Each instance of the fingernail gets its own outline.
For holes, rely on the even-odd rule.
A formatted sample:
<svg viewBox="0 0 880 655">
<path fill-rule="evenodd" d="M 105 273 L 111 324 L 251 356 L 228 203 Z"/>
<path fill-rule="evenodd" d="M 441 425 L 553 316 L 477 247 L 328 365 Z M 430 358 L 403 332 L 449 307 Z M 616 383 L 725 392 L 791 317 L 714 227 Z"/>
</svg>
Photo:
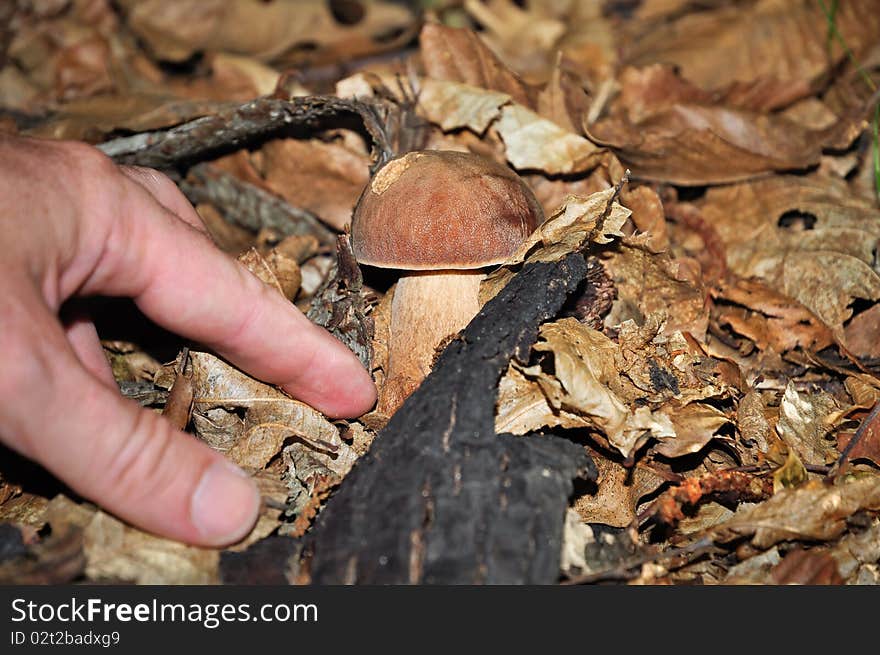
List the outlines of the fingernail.
<svg viewBox="0 0 880 655">
<path fill-rule="evenodd" d="M 208 468 L 203 475 L 192 498 L 191 505 L 191 515 L 194 524 L 207 544 L 219 546 L 231 544 L 243 538 L 252 528 L 259 512 L 260 498 L 256 486 L 247 474 L 230 462 L 223 460 L 215 463 Z"/>
</svg>

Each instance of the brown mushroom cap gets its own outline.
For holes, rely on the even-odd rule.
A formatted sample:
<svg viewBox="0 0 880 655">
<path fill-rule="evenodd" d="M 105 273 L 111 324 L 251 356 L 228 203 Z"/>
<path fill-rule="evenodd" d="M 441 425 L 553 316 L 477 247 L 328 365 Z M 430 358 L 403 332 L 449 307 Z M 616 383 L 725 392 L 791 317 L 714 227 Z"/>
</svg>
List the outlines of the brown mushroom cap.
<svg viewBox="0 0 880 655">
<path fill-rule="evenodd" d="M 409 153 L 386 164 L 373 178 L 362 194 L 354 213 L 351 232 L 353 253 L 360 263 L 379 267 L 411 270 L 472 269 L 501 263 L 511 255 L 525 238 L 544 220 L 542 208 L 529 188 L 512 170 L 491 160 L 471 153 L 426 150 Z"/>
</svg>

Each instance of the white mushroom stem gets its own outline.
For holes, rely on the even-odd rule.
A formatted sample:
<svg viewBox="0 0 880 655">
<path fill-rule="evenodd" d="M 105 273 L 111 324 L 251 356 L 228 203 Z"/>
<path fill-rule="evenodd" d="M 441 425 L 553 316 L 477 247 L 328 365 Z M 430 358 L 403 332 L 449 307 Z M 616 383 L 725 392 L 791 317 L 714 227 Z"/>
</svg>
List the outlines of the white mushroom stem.
<svg viewBox="0 0 880 655">
<path fill-rule="evenodd" d="M 392 298 L 388 360 L 386 379 L 380 394 L 378 410 L 390 416 L 418 386 L 431 369 L 437 347 L 448 337 L 455 334 L 465 327 L 479 311 L 479 286 L 484 277 L 482 269 L 455 271 L 421 271 L 408 273 L 399 279 Z"/>
</svg>

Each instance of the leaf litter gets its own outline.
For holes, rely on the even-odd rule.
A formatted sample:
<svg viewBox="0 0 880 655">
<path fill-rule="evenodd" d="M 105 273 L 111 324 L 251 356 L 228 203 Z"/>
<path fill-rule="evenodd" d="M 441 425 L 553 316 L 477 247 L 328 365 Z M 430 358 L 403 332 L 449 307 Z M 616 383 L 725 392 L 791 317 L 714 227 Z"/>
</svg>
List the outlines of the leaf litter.
<svg viewBox="0 0 880 655">
<path fill-rule="evenodd" d="M 834 4 L 833 25 L 815 0 L 712 3 L 702 7 L 648 0 L 629 9 L 588 3 L 473 1 L 345 3 L 349 14 L 326 2 L 60 2 L 17 5 L 0 59 L 0 130 L 98 143 L 180 124 L 265 95 L 285 99 L 326 93 L 376 102 L 392 143 L 476 152 L 513 167 L 545 206 L 546 221 L 481 284 L 481 303 L 496 295 L 526 262 L 555 261 L 582 251 L 595 272 L 595 286 L 578 291 L 563 314 L 543 324 L 531 352 L 511 361 L 497 388 L 495 431 L 532 436 L 551 432 L 581 444 L 597 464 L 597 480 L 577 488 L 566 514 L 559 581 L 647 584 L 877 584 L 880 580 L 880 423 L 874 410 L 880 400 L 880 203 L 872 163 L 878 149 L 872 119 L 880 73 L 880 20 L 870 0 Z M 172 419 L 255 476 L 265 505 L 253 534 L 230 550 L 198 549 L 143 533 L 90 505 L 32 482 L 26 463 L 12 457 L 0 470 L 0 580 L 7 582 L 87 581 L 174 584 L 215 583 L 233 575 L 223 562 L 304 535 L 388 418 L 379 408 L 358 419 L 337 422 L 193 345 L 171 340 L 178 358 L 140 334 L 110 334 L 102 341 L 122 392 Z M 381 389 L 383 385 L 394 277 L 357 272 L 342 236 L 374 163 L 369 132 L 350 122 L 315 123 L 205 157 L 181 182 L 220 247 L 357 352 Z M 828 35 L 833 26 L 853 55 Z"/>
</svg>

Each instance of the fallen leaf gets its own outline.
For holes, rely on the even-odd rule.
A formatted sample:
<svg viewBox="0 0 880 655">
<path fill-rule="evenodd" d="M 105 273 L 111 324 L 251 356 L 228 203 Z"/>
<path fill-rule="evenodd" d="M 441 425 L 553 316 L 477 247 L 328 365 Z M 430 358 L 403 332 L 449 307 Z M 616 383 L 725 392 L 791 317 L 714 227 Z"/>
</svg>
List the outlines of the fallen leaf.
<svg viewBox="0 0 880 655">
<path fill-rule="evenodd" d="M 783 541 L 829 541 L 839 536 L 846 529 L 846 519 L 859 510 L 875 510 L 880 508 L 880 477 L 873 475 L 866 476 L 836 485 L 827 485 L 820 481 L 810 481 L 792 489 L 783 489 L 762 503 L 737 511 L 733 518 L 720 526 L 715 531 L 716 539 L 727 541 L 745 536 L 751 538 L 751 542 L 755 547 L 764 549 Z"/>
<path fill-rule="evenodd" d="M 349 56 L 358 56 L 381 51 L 396 44 L 394 39 L 382 41 L 380 37 L 401 30 L 407 33 L 414 23 L 414 15 L 405 8 L 390 2 L 375 2 L 358 4 L 359 14 L 351 26 L 337 20 L 329 5 L 321 0 L 283 0 L 267 3 L 256 0 L 145 0 L 120 2 L 126 12 L 127 24 L 139 38 L 143 39 L 157 58 L 180 62 L 203 50 L 222 50 L 233 53 L 251 55 L 263 61 L 284 60 L 291 63 L 298 58 L 314 61 L 333 60 L 341 49 Z"/>
<path fill-rule="evenodd" d="M 780 563 L 771 569 L 770 576 L 773 584 L 782 585 L 798 584 L 803 585 L 824 585 L 843 584 L 843 579 L 838 570 L 837 563 L 833 556 L 825 549 L 816 549 L 806 550 L 802 548 L 795 548 L 787 553 Z"/>
<path fill-rule="evenodd" d="M 152 535 L 128 526 L 99 510 L 85 529 L 84 536 L 84 547 L 87 560 L 86 575 L 93 580 L 115 580 L 138 584 L 216 584 L 218 580 L 219 551 L 194 547 Z"/>
<path fill-rule="evenodd" d="M 511 101 L 510 95 L 460 83 L 425 78 L 420 83 L 419 107 L 424 113 L 428 120 L 438 125 L 445 131 L 449 131 L 461 128 L 467 128 L 478 134 L 483 134 L 491 123 L 501 115 L 501 107 Z"/>
<path fill-rule="evenodd" d="M 698 452 L 712 439 L 721 427 L 730 423 L 731 419 L 722 411 L 710 405 L 699 403 L 691 403 L 678 408 L 675 404 L 668 404 L 661 410 L 669 416 L 674 428 L 675 434 L 674 438 L 664 439 L 655 447 L 655 452 L 663 456 L 675 458 Z"/>
<path fill-rule="evenodd" d="M 291 398 L 275 388 L 255 380 L 214 356 L 203 352 L 190 352 L 193 371 L 193 423 L 196 434 L 214 448 L 223 452 L 236 464 L 253 469 L 261 469 L 280 452 L 285 442 L 290 439 L 302 439 L 329 457 L 339 457 L 349 449 L 340 438 L 337 428 L 315 409 Z"/>
<path fill-rule="evenodd" d="M 482 305 L 504 287 L 512 275 L 511 269 L 527 261 L 556 261 L 573 252 L 583 249 L 590 240 L 600 244 L 610 243 L 614 237 L 621 235 L 620 229 L 630 214 L 629 210 L 615 203 L 615 189 L 608 189 L 585 198 L 572 196 L 552 214 L 522 243 L 516 252 L 487 277 L 481 286 L 480 301 Z"/>
<path fill-rule="evenodd" d="M 516 102 L 531 108 L 534 91 L 492 53 L 476 33 L 470 30 L 449 27 L 435 23 L 428 22 L 423 26 L 419 39 L 422 60 L 427 76 L 434 79 L 460 83 L 507 95 Z"/>
<path fill-rule="evenodd" d="M 277 139 L 266 144 L 261 150 L 257 169 L 264 179 L 265 187 L 282 197 L 293 206 L 310 211 L 339 232 L 351 221 L 351 214 L 363 188 L 369 180 L 369 157 L 364 153 L 356 152 L 340 144 L 322 142 L 317 140 Z"/>
<path fill-rule="evenodd" d="M 538 170 L 550 175 L 581 173 L 591 170 L 601 161 L 602 149 L 583 137 L 568 131 L 521 105 L 514 104 L 502 107 L 501 116 L 496 127 L 505 144 L 507 160 L 517 169 L 531 169 Z"/>
<path fill-rule="evenodd" d="M 596 493 L 582 494 L 574 500 L 573 507 L 580 519 L 587 523 L 598 523 L 623 528 L 634 525 L 637 518 L 637 508 L 641 499 L 655 491 L 666 481 L 646 468 L 638 467 L 629 469 L 602 456 L 597 456 L 594 452 L 592 456 L 599 470 Z"/>
<path fill-rule="evenodd" d="M 627 240 L 616 249 L 605 252 L 602 259 L 615 284 L 617 298 L 606 321 L 606 325 L 616 325 L 631 319 L 640 325 L 651 314 L 665 314 L 664 330 L 668 333 L 679 331 L 690 333 L 697 341 L 704 341 L 709 322 L 708 292 L 704 287 L 696 262 L 685 257 L 677 258 L 668 253 L 652 253 L 648 247 L 649 237 L 641 240 Z"/>
<path fill-rule="evenodd" d="M 760 277 L 773 289 L 798 301 L 813 312 L 840 339 L 844 339 L 843 324 L 853 314 L 850 306 L 855 298 L 880 299 L 880 277 L 873 269 L 873 244 L 880 236 L 880 226 L 876 219 L 876 208 L 850 194 L 845 184 L 829 179 L 812 177 L 798 178 L 785 176 L 709 190 L 700 204 L 703 217 L 715 227 L 725 244 L 728 266 L 741 277 Z"/>
<path fill-rule="evenodd" d="M 788 384 L 781 401 L 779 418 L 776 427 L 776 431 L 787 446 L 795 451 L 803 463 L 818 465 L 834 463 L 838 454 L 833 442 L 827 438 L 832 426 L 827 423 L 827 418 L 838 409 L 838 403 L 828 394 L 821 391 L 814 393 L 799 393 L 792 382 Z"/>
<path fill-rule="evenodd" d="M 876 466 L 880 467 L 880 421 L 875 418 L 869 425 L 860 425 L 860 429 L 864 427 L 864 432 L 859 441 L 849 453 L 849 460 L 854 461 L 860 459 L 864 459 L 873 462 Z M 836 433 L 837 443 L 837 450 L 843 452 L 855 435 L 855 432 L 841 432 Z M 863 420 L 867 420 L 866 416 Z"/>
<path fill-rule="evenodd" d="M 632 171 L 635 178 L 692 186 L 735 182 L 755 178 L 771 172 L 805 168 L 819 163 L 823 145 L 838 142 L 837 126 L 831 132 L 810 130 L 781 116 L 723 107 L 680 103 L 659 111 L 636 122 L 626 117 L 605 118 L 585 127 L 591 139 L 611 148 Z"/>
<path fill-rule="evenodd" d="M 838 43 L 828 40 L 828 22 L 819 5 L 811 0 L 782 1 L 762 0 L 745 6 L 722 4 L 702 11 L 677 13 L 675 8 L 633 24 L 626 39 L 623 60 L 632 65 L 650 64 L 659 61 L 677 66 L 685 77 L 704 89 L 717 89 L 743 82 L 762 82 L 766 108 L 780 107 L 810 93 L 845 55 Z M 868 44 L 876 43 L 880 35 L 880 24 L 872 0 L 854 0 L 838 5 L 835 18 L 838 28 L 857 58 Z"/>
</svg>

